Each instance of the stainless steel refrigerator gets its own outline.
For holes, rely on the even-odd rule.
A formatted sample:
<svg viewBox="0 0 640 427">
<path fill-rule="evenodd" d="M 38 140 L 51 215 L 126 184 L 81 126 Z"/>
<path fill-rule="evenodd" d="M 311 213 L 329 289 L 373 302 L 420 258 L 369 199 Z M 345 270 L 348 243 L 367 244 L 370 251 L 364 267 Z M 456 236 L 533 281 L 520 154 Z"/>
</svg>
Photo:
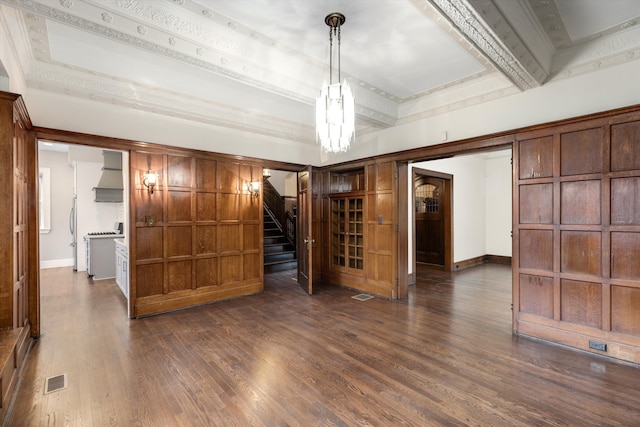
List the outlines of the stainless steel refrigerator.
<svg viewBox="0 0 640 427">
<path fill-rule="evenodd" d="M 77 241 L 77 197 L 73 197 L 72 205 L 69 217 L 69 226 L 70 232 L 72 236 L 72 241 L 70 245 L 72 247 L 73 257 L 73 270 L 77 272 L 78 266 Z"/>
</svg>

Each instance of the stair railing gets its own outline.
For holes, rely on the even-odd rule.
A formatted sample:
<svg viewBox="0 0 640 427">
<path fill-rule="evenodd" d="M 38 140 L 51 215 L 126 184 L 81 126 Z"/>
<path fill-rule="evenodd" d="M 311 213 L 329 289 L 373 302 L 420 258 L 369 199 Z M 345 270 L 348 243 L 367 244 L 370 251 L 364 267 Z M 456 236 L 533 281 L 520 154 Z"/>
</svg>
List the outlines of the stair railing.
<svg viewBox="0 0 640 427">
<path fill-rule="evenodd" d="M 263 198 L 265 206 L 271 213 L 274 220 L 279 228 L 292 245 L 296 246 L 296 209 L 297 199 L 294 197 L 282 197 L 269 181 L 266 176 L 263 180 Z"/>
</svg>

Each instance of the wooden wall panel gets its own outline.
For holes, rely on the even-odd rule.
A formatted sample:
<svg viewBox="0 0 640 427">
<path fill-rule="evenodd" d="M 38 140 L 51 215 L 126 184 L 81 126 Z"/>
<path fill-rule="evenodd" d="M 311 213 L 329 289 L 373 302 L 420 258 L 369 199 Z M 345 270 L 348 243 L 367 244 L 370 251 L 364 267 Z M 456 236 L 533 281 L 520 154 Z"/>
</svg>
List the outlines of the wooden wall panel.
<svg viewBox="0 0 640 427">
<path fill-rule="evenodd" d="M 561 204 L 561 224 L 601 224 L 601 185 L 600 180 L 587 180 L 589 181 L 563 182 L 560 184 Z"/>
<path fill-rule="evenodd" d="M 138 298 L 161 294 L 163 293 L 164 279 L 164 264 L 160 263 L 155 264 L 139 265 L 136 268 L 136 297 Z"/>
<path fill-rule="evenodd" d="M 192 226 L 170 226 L 166 228 L 167 255 L 168 258 L 186 256 L 192 256 Z"/>
<path fill-rule="evenodd" d="M 640 169 L 640 144 L 637 143 L 640 141 L 640 121 L 630 121 L 632 122 L 615 124 L 611 126 L 611 171 L 627 171 Z"/>
<path fill-rule="evenodd" d="M 553 271 L 553 232 L 550 230 L 529 230 L 525 229 L 520 231 L 520 260 L 519 264 L 521 268 L 544 270 L 549 271 Z"/>
<path fill-rule="evenodd" d="M 608 117 L 590 119 L 538 129 L 516 135 L 514 146 L 514 210 L 518 218 L 514 221 L 513 280 L 514 308 L 518 302 L 514 315 L 514 330 L 598 353 L 640 363 L 640 221 L 640 110 Z M 608 345 L 605 351 L 589 348 L 592 341 Z"/>
<path fill-rule="evenodd" d="M 241 231 L 241 225 L 237 224 L 220 224 L 217 229 L 218 241 L 217 248 L 220 253 L 241 251 L 243 242 Z"/>
<path fill-rule="evenodd" d="M 160 227 L 140 227 L 136 229 L 136 250 L 135 254 L 137 260 L 147 260 L 163 258 L 163 229 Z"/>
<path fill-rule="evenodd" d="M 217 217 L 219 221 L 228 221 L 233 220 L 237 221 L 240 220 L 240 215 L 239 204 L 240 198 L 239 194 L 219 194 L 218 212 Z"/>
<path fill-rule="evenodd" d="M 640 310 L 637 308 L 640 307 L 640 288 L 635 287 L 615 286 L 611 286 L 611 295 L 612 331 L 635 336 L 640 335 Z"/>
<path fill-rule="evenodd" d="M 135 267 L 131 279 L 132 313 L 136 317 L 262 291 L 263 285 L 262 194 L 255 197 L 247 192 L 247 186 L 254 176 L 262 177 L 262 166 L 255 163 L 245 163 L 189 150 L 174 149 L 172 153 L 131 151 L 130 172 L 134 194 L 131 210 L 132 222 L 135 226 L 131 244 L 131 262 Z M 151 193 L 140 184 L 142 175 L 148 170 L 153 170 L 161 176 L 162 188 Z"/>
<path fill-rule="evenodd" d="M 231 255 L 227 256 L 220 256 L 220 274 L 222 283 L 229 283 L 238 282 L 242 280 L 243 276 L 243 261 L 241 255 Z"/>
<path fill-rule="evenodd" d="M 611 179 L 611 224 L 619 225 L 630 224 L 640 225 L 640 178 L 637 177 L 633 178 L 617 178 Z"/>
<path fill-rule="evenodd" d="M 214 160 L 196 158 L 195 162 L 196 174 L 196 188 L 200 189 L 215 190 L 217 187 L 217 181 L 216 177 L 217 173 L 217 162 Z"/>
<path fill-rule="evenodd" d="M 519 211 L 520 217 L 520 223 L 525 224 L 551 224 L 553 220 L 553 184 L 534 184 L 532 185 L 522 185 L 520 188 L 520 207 Z"/>
<path fill-rule="evenodd" d="M 561 282 L 561 320 L 597 328 L 601 328 L 602 322 L 602 296 L 601 285 L 597 283 L 591 283 L 573 280 L 563 279 Z"/>
<path fill-rule="evenodd" d="M 261 258 L 261 254 L 255 253 L 253 254 L 245 254 L 243 257 L 243 280 L 257 279 L 261 276 L 261 272 L 263 268 L 260 258 Z"/>
<path fill-rule="evenodd" d="M 640 232 L 611 232 L 611 277 L 618 279 L 627 279 L 638 280 L 640 277 Z"/>
<path fill-rule="evenodd" d="M 602 172 L 603 135 L 602 128 L 596 128 L 564 133 L 561 134 L 560 150 L 561 168 L 561 176 L 595 173 Z"/>
<path fill-rule="evenodd" d="M 545 177 L 549 177 L 553 175 L 553 141 L 551 136 L 544 137 L 521 141 L 519 147 L 519 175 L 520 179 L 536 178 Z"/>
<path fill-rule="evenodd" d="M 553 279 L 550 277 L 546 277 L 523 274 L 521 274 L 519 284 L 519 307 L 520 311 L 548 318 L 553 318 L 554 308 L 554 302 Z"/>
<path fill-rule="evenodd" d="M 192 166 L 193 160 L 191 157 L 179 156 L 169 156 L 167 158 L 167 185 L 170 187 L 177 187 L 192 188 Z"/>
<path fill-rule="evenodd" d="M 561 241 L 560 245 L 561 255 L 561 271 L 564 272 L 600 276 L 601 270 L 601 233 L 588 231 L 563 231 L 561 234 Z"/>
<path fill-rule="evenodd" d="M 216 221 L 217 217 L 216 202 L 217 194 L 213 192 L 196 192 L 196 221 Z"/>
<path fill-rule="evenodd" d="M 195 261 L 196 265 L 196 288 L 202 288 L 214 286 L 218 286 L 218 258 L 207 258 L 205 259 L 198 259 Z"/>
<path fill-rule="evenodd" d="M 217 252 L 217 241 L 216 237 L 217 227 L 214 225 L 198 225 L 196 228 L 197 243 L 196 246 L 196 254 L 199 255 L 213 254 Z"/>
<path fill-rule="evenodd" d="M 191 192 L 185 191 L 177 191 L 171 190 L 167 192 L 168 203 L 167 212 L 167 222 L 186 222 L 192 220 L 191 201 Z"/>
</svg>

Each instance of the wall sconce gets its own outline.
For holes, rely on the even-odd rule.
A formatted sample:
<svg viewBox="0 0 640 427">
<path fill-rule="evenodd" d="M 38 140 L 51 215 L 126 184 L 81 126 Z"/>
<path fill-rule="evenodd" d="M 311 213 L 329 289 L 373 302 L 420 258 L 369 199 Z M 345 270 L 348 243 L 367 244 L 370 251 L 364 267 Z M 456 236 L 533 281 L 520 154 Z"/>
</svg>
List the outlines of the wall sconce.
<svg viewBox="0 0 640 427">
<path fill-rule="evenodd" d="M 258 181 L 251 181 L 247 186 L 247 192 L 252 193 L 253 197 L 258 198 L 259 196 L 260 182 Z"/>
<path fill-rule="evenodd" d="M 155 173 L 151 171 L 148 172 L 143 175 L 143 185 L 148 188 L 148 190 L 149 194 L 153 194 L 155 186 L 157 185 L 158 179 L 158 174 Z"/>
<path fill-rule="evenodd" d="M 269 178 L 271 176 L 271 172 L 270 169 L 265 169 L 267 168 L 263 169 L 263 177 L 265 178 Z"/>
</svg>

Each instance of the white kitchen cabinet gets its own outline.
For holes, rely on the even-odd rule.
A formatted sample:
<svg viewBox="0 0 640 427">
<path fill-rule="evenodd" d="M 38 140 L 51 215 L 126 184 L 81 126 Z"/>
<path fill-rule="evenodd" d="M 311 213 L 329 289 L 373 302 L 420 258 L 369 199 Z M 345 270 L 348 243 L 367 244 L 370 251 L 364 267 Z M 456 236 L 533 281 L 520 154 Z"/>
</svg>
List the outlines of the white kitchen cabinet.
<svg viewBox="0 0 640 427">
<path fill-rule="evenodd" d="M 115 262 L 116 272 L 116 283 L 128 300 L 129 293 L 129 278 L 128 255 L 128 248 L 123 239 L 115 239 L 115 252 L 116 258 Z"/>
</svg>

